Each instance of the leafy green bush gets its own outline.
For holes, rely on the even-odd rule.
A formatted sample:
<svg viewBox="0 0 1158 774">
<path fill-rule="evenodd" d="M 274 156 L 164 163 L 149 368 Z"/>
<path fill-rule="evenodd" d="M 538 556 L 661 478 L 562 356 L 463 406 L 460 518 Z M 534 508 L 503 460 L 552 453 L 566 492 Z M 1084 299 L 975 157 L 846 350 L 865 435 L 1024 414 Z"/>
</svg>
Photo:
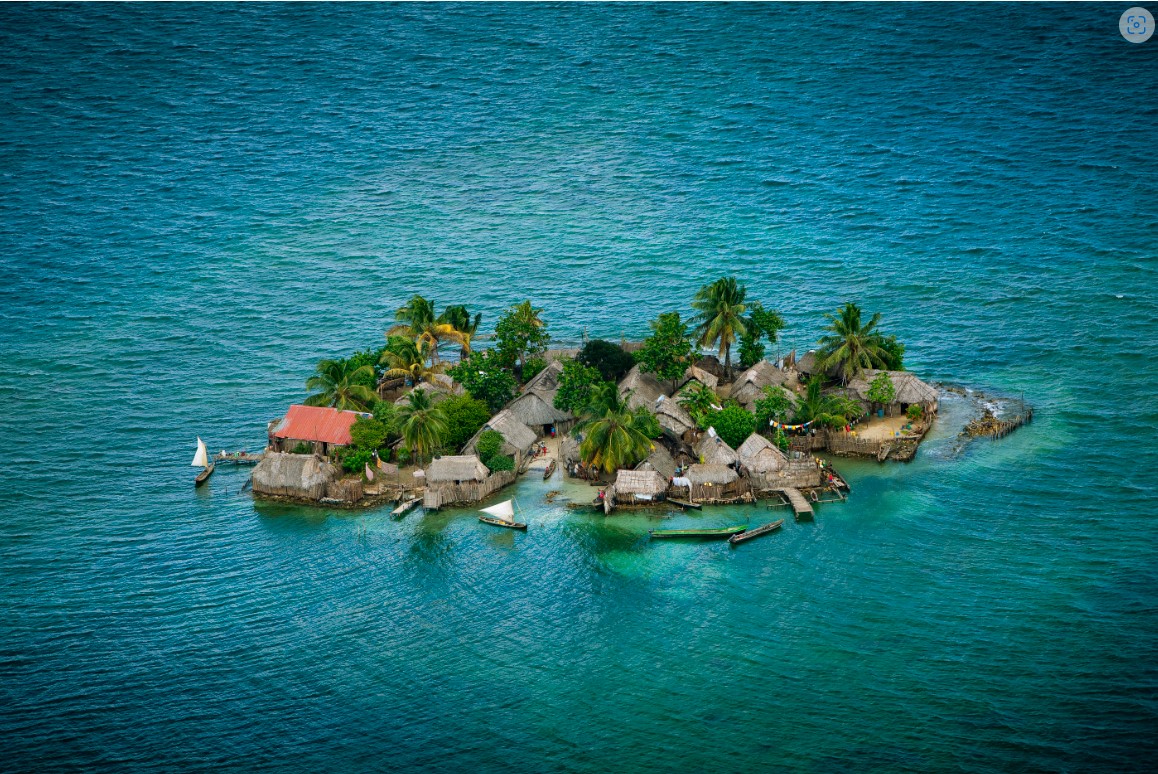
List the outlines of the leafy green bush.
<svg viewBox="0 0 1158 774">
<path fill-rule="evenodd" d="M 597 370 L 603 380 L 617 382 L 634 366 L 635 359 L 619 345 L 600 339 L 595 339 L 587 342 L 574 358 L 579 364 Z"/>
<path fill-rule="evenodd" d="M 482 433 L 476 444 L 476 452 L 480 459 L 484 460 L 488 460 L 498 454 L 504 442 L 503 436 L 495 430 L 489 430 Z"/>
<path fill-rule="evenodd" d="M 867 396 L 871 403 L 887 405 L 892 403 L 896 394 L 894 385 L 887 371 L 880 371 L 870 384 L 868 389 Z"/>
<path fill-rule="evenodd" d="M 358 417 L 350 429 L 353 447 L 358 450 L 373 451 L 386 447 L 391 437 L 390 428 L 383 422 L 373 417 Z"/>
<path fill-rule="evenodd" d="M 395 453 L 395 462 L 400 466 L 406 466 L 411 460 L 412 456 L 410 450 L 405 447 L 399 447 Z"/>
<path fill-rule="evenodd" d="M 761 429 L 768 427 L 771 421 L 784 423 L 792 409 L 793 403 L 787 392 L 780 386 L 769 386 L 764 388 L 762 397 L 756 400 L 754 406 L 758 425 Z"/>
<path fill-rule="evenodd" d="M 916 421 L 920 419 L 923 413 L 922 405 L 918 404 L 910 404 L 906 412 L 907 417 L 912 421 Z"/>
<path fill-rule="evenodd" d="M 449 369 L 448 373 L 467 390 L 472 397 L 485 402 L 492 412 L 498 412 L 513 396 L 517 385 L 513 374 L 504 366 L 501 358 L 486 351 L 474 352 L 466 359 Z"/>
<path fill-rule="evenodd" d="M 547 361 L 541 357 L 535 356 L 527 359 L 521 371 L 521 378 L 523 383 L 527 383 L 547 367 Z"/>
<path fill-rule="evenodd" d="M 739 405 L 731 404 L 718 411 L 708 414 L 707 421 L 709 426 L 714 428 L 721 439 L 734 449 L 743 443 L 756 429 L 756 416 Z"/>
<path fill-rule="evenodd" d="M 491 472 L 507 471 L 511 471 L 515 469 L 514 461 L 512 457 L 506 455 L 496 454 L 490 458 L 484 463 Z"/>
<path fill-rule="evenodd" d="M 289 452 L 293 454 L 311 454 L 315 451 L 313 445 L 305 442 L 298 442 Z"/>
<path fill-rule="evenodd" d="M 558 388 L 554 400 L 554 407 L 562 411 L 568 411 L 578 414 L 590 404 L 593 387 L 602 381 L 601 372 L 596 368 L 585 365 L 577 360 L 569 360 L 564 362 L 559 378 Z"/>
<path fill-rule="evenodd" d="M 444 441 L 445 447 L 456 452 L 461 449 L 478 430 L 487 422 L 491 415 L 489 408 L 483 401 L 467 396 L 453 396 L 443 401 L 440 406 L 446 416 L 447 424 L 447 431 Z"/>
<path fill-rule="evenodd" d="M 367 464 L 371 461 L 373 452 L 370 450 L 364 450 L 344 449 L 341 453 L 337 455 L 343 470 L 348 473 L 358 473 L 362 472 Z"/>
<path fill-rule="evenodd" d="M 657 380 L 671 382 L 671 391 L 675 390 L 678 381 L 686 371 L 688 364 L 694 360 L 694 352 L 687 325 L 682 321 L 678 312 L 667 312 L 659 315 L 650 325 L 652 333 L 644 339 L 642 346 L 637 355 L 637 359 L 643 372 L 654 374 Z"/>
</svg>

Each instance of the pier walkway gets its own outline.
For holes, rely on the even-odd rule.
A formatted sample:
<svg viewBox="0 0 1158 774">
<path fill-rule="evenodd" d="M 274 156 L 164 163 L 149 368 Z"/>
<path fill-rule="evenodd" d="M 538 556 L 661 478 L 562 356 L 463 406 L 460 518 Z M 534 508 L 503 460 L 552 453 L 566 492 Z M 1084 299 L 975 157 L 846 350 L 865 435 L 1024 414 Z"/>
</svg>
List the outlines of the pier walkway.
<svg viewBox="0 0 1158 774">
<path fill-rule="evenodd" d="M 801 492 L 795 488 L 785 488 L 780 490 L 787 498 L 794 511 L 796 519 L 811 518 L 815 515 L 812 506 Z"/>
</svg>

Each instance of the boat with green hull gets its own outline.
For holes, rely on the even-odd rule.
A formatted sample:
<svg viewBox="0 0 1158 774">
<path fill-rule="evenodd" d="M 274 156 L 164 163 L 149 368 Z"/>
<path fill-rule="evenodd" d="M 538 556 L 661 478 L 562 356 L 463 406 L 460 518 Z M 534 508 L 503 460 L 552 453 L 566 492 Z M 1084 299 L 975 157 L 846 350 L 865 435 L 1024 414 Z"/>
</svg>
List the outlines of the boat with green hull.
<svg viewBox="0 0 1158 774">
<path fill-rule="evenodd" d="M 743 532 L 747 529 L 747 525 L 736 525 L 726 527 L 652 530 L 648 532 L 652 538 L 685 538 L 724 539 L 736 534 Z"/>
</svg>

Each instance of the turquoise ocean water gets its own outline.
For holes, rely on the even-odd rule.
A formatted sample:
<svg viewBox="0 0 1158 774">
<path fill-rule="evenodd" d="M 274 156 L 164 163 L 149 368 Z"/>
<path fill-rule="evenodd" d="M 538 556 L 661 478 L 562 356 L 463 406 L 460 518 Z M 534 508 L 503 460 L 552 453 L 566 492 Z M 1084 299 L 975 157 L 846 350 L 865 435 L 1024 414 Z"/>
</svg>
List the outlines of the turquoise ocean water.
<svg viewBox="0 0 1158 774">
<path fill-rule="evenodd" d="M 1116 31 L 1123 5 L 823 5 L 0 6 L 0 506 L 0 769 L 423 769 L 443 771 L 1099 771 L 1143 770 L 1158 752 L 1158 565 L 1155 552 L 1156 316 L 1158 40 L 1131 46 Z M 686 304 L 699 284 L 731 272 L 789 320 L 785 348 L 815 341 L 824 312 L 855 298 L 908 343 L 907 364 L 924 376 L 1019 395 L 1037 406 L 1038 422 L 1003 441 L 958 450 L 952 435 L 967 407 L 949 400 L 944 424 L 911 465 L 840 464 L 855 489 L 850 501 L 746 546 L 648 544 L 648 527 L 762 518 L 756 508 L 604 519 L 545 504 L 542 482 L 521 482 L 516 493 L 533 526 L 525 535 L 485 530 L 468 510 L 407 517 L 258 505 L 239 492 L 247 472 L 222 469 L 198 492 L 188 463 L 198 434 L 214 449 L 261 446 L 265 423 L 301 396 L 315 360 L 378 343 L 395 307 L 415 292 L 484 311 L 487 327 L 507 303 L 533 298 L 558 338 L 639 336 L 656 313 Z"/>
</svg>

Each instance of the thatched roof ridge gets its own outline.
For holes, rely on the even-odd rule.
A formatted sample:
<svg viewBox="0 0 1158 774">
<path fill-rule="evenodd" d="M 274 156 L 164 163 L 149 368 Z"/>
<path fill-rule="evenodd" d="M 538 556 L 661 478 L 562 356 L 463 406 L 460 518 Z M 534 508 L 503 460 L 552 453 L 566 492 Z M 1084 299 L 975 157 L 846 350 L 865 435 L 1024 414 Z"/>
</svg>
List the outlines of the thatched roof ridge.
<svg viewBox="0 0 1158 774">
<path fill-rule="evenodd" d="M 694 448 L 695 452 L 703 464 L 716 465 L 731 465 L 739 460 L 737 453 L 723 440 L 709 431 Z"/>
<path fill-rule="evenodd" d="M 537 392 L 528 392 L 518 397 L 507 406 L 505 410 L 511 412 L 523 425 L 530 426 L 546 425 L 569 420 L 574 417 L 570 413 L 561 411 L 555 408 L 545 395 Z"/>
<path fill-rule="evenodd" d="M 795 366 L 797 372 L 803 375 L 812 375 L 818 373 L 818 356 L 816 350 L 812 350 L 797 359 Z"/>
<path fill-rule="evenodd" d="M 680 386 L 682 387 L 692 381 L 696 381 L 710 388 L 715 389 L 719 383 L 719 379 L 712 373 L 693 364 L 687 368 Z"/>
<path fill-rule="evenodd" d="M 504 409 L 489 420 L 466 444 L 464 451 L 471 452 L 475 450 L 478 439 L 482 433 L 488 430 L 494 430 L 502 435 L 508 447 L 522 454 L 526 453 L 538 438 L 533 431 L 521 422 L 508 409 Z"/>
<path fill-rule="evenodd" d="M 629 407 L 633 409 L 643 406 L 650 411 L 654 411 L 657 398 L 666 395 L 666 391 L 654 376 L 644 373 L 638 364 L 631 369 L 619 383 L 618 390 L 621 397 L 631 393 L 627 400 Z"/>
<path fill-rule="evenodd" d="M 694 421 L 688 412 L 673 398 L 665 397 L 654 406 L 654 411 L 661 427 L 673 434 L 676 438 L 680 438 L 686 432 L 695 427 Z"/>
<path fill-rule="evenodd" d="M 693 485 L 713 484 L 722 485 L 738 480 L 739 476 L 735 470 L 728 465 L 708 464 L 694 464 L 689 467 L 684 476 L 690 480 Z"/>
<path fill-rule="evenodd" d="M 676 462 L 666 448 L 662 444 L 656 443 L 655 448 L 645 461 L 639 465 L 637 469 L 644 469 L 649 468 L 656 471 L 666 479 L 672 478 L 675 474 L 677 466 Z"/>
<path fill-rule="evenodd" d="M 741 403 L 749 407 L 761 396 L 765 388 L 771 386 L 783 386 L 788 380 L 790 375 L 766 360 L 761 360 L 739 376 L 732 386 L 731 397 Z"/>
<path fill-rule="evenodd" d="M 619 470 L 614 485 L 617 494 L 635 494 L 655 496 L 666 492 L 668 485 L 667 479 L 655 470 L 638 470 Z"/>
<path fill-rule="evenodd" d="M 751 472 L 769 472 L 779 470 L 788 461 L 782 451 L 766 438 L 753 432 L 737 450 L 741 464 Z"/>
<path fill-rule="evenodd" d="M 552 396 L 558 390 L 559 377 L 563 369 L 562 362 L 556 360 L 548 362 L 546 367 L 532 378 L 522 389 L 522 393 L 532 392 L 549 392 Z"/>
<path fill-rule="evenodd" d="M 428 466 L 426 470 L 426 480 L 431 483 L 436 483 L 466 481 L 484 481 L 490 472 L 477 456 L 471 455 L 445 456 L 434 459 Z"/>
<path fill-rule="evenodd" d="M 919 379 L 914 373 L 906 371 L 888 371 L 889 376 L 895 388 L 895 398 L 893 403 L 907 404 L 920 403 L 918 404 L 936 403 L 938 399 L 938 394 L 935 388 Z M 871 369 L 863 372 L 861 376 L 850 381 L 847 386 L 849 393 L 857 399 L 868 402 L 868 394 L 869 386 L 881 371 Z"/>
</svg>

